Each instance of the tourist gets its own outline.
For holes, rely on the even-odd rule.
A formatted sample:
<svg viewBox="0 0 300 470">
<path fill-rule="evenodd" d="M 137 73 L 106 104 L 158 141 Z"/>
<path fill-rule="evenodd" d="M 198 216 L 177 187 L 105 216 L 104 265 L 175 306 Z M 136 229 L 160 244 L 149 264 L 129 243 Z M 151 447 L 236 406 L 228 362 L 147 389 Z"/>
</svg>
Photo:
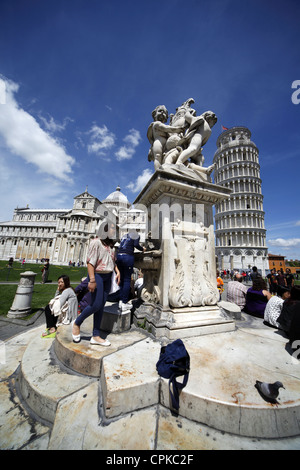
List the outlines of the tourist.
<svg viewBox="0 0 300 470">
<path fill-rule="evenodd" d="M 278 286 L 285 286 L 287 285 L 283 270 L 282 267 L 281 269 L 277 271 L 277 278 Z"/>
<path fill-rule="evenodd" d="M 93 334 L 90 343 L 94 345 L 109 346 L 111 343 L 106 339 L 100 338 L 100 327 L 105 303 L 111 287 L 112 272 L 115 270 L 117 282 L 118 284 L 120 279 L 120 274 L 115 262 L 115 254 L 113 237 L 115 236 L 116 227 L 113 222 L 104 221 L 101 225 L 99 231 L 99 238 L 95 238 L 90 244 L 87 257 L 88 283 L 88 290 L 92 293 L 91 298 L 92 298 L 91 305 L 87 306 L 74 322 L 73 327 L 72 335 L 74 343 L 79 343 L 81 339 L 80 336 L 80 326 L 89 316 L 93 314 Z"/>
<path fill-rule="evenodd" d="M 264 314 L 264 321 L 270 325 L 274 327 L 279 328 L 280 326 L 277 320 L 281 313 L 282 308 L 284 301 L 290 297 L 290 289 L 280 286 L 278 286 L 277 295 L 271 297 L 266 306 Z"/>
<path fill-rule="evenodd" d="M 51 337 L 55 336 L 58 324 L 68 324 L 76 318 L 77 314 L 78 304 L 76 295 L 74 291 L 70 285 L 70 278 L 66 275 L 61 275 L 58 279 L 58 288 L 56 292 L 54 297 L 45 308 L 46 324 L 46 331 L 42 335 L 43 338 Z"/>
<path fill-rule="evenodd" d="M 290 340 L 299 339 L 299 338 L 295 338 L 297 331 L 299 334 L 300 328 L 300 286 L 296 285 L 291 290 L 291 294 L 289 299 L 285 300 L 283 304 L 281 313 L 278 319 L 279 324 L 281 329 L 285 331 Z"/>
<path fill-rule="evenodd" d="M 286 272 L 285 276 L 286 282 L 287 287 L 291 289 L 294 285 L 294 277 L 292 273 L 291 274 L 291 270 L 290 268 L 286 268 Z"/>
<path fill-rule="evenodd" d="M 140 246 L 140 237 L 136 231 L 133 231 L 126 234 L 122 237 L 118 251 L 117 260 L 117 265 L 120 272 L 120 301 L 119 306 L 122 313 L 126 313 L 132 309 L 132 305 L 128 303 L 130 295 L 131 287 L 131 277 L 133 272 L 134 260 L 134 250 L 145 251 L 147 248 Z"/>
<path fill-rule="evenodd" d="M 233 280 L 228 282 L 227 289 L 227 301 L 230 302 L 234 303 L 240 307 L 242 311 L 243 310 L 245 306 L 246 302 L 246 296 L 248 289 L 243 283 L 242 284 L 244 278 L 242 274 L 237 273 L 233 275 Z"/>
<path fill-rule="evenodd" d="M 276 270 L 274 267 L 267 276 L 269 287 L 269 289 L 270 293 L 276 295 L 278 286 L 278 283 Z"/>
<path fill-rule="evenodd" d="M 270 292 L 267 289 L 266 283 L 262 277 L 257 276 L 253 281 L 253 285 L 248 290 L 246 296 L 246 300 L 245 311 L 250 314 L 258 317 L 263 318 L 266 305 L 271 296 Z"/>
<path fill-rule="evenodd" d="M 44 260 L 46 261 L 43 267 L 42 272 L 42 283 L 44 284 L 48 281 L 49 267 L 50 269 L 49 259 Z"/>
<path fill-rule="evenodd" d="M 250 278 L 252 281 L 253 282 L 257 277 L 261 277 L 261 275 L 258 271 L 256 266 L 253 266 L 252 268 L 252 272 L 250 274 Z"/>
<path fill-rule="evenodd" d="M 217 287 L 219 291 L 219 301 L 221 301 L 221 297 L 224 290 L 224 284 L 223 280 L 220 276 L 220 274 L 218 270 L 216 274 L 217 276 L 217 280 L 216 278 L 217 283 Z"/>
</svg>

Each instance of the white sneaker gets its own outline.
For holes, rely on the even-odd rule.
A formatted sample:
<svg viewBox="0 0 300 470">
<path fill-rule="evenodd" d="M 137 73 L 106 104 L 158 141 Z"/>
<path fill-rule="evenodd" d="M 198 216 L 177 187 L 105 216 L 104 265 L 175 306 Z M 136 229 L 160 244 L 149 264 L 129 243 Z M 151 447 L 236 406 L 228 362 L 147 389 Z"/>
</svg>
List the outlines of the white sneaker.
<svg viewBox="0 0 300 470">
<path fill-rule="evenodd" d="M 130 311 L 133 307 L 133 305 L 129 303 L 122 303 L 121 309 L 122 311 L 122 313 Z"/>
</svg>

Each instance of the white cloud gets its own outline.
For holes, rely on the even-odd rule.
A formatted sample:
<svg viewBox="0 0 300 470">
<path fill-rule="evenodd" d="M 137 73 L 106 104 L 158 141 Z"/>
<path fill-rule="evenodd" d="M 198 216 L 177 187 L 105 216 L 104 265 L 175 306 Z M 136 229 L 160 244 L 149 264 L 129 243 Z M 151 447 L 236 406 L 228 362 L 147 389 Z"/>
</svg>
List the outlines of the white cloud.
<svg viewBox="0 0 300 470">
<path fill-rule="evenodd" d="M 120 161 L 126 159 L 131 159 L 135 153 L 136 149 L 137 145 L 138 146 L 142 139 L 139 131 L 135 129 L 130 129 L 128 134 L 123 140 L 125 143 L 125 145 L 119 148 L 119 149 L 115 154 L 118 160 Z"/>
<path fill-rule="evenodd" d="M 110 132 L 106 126 L 100 127 L 94 124 L 90 131 L 88 131 L 88 134 L 91 134 L 91 142 L 88 146 L 88 153 L 94 153 L 98 155 L 103 155 L 108 150 L 112 148 L 115 144 L 115 135 L 111 132 Z"/>
<path fill-rule="evenodd" d="M 44 117 L 40 115 L 39 117 L 42 122 L 43 122 L 45 129 L 51 133 L 60 132 L 61 132 L 66 129 L 68 122 L 73 122 L 72 118 L 66 117 L 63 121 L 63 123 L 56 122 L 52 116 L 51 116 L 47 119 Z"/>
<path fill-rule="evenodd" d="M 137 180 L 135 182 L 131 182 L 125 187 L 131 190 L 133 192 L 137 192 L 142 190 L 152 176 L 152 172 L 148 169 L 145 169 L 142 174 L 138 176 Z"/>
<path fill-rule="evenodd" d="M 67 154 L 62 145 L 41 128 L 34 117 L 20 107 L 15 98 L 19 86 L 12 81 L 4 80 L 0 77 L 1 87 L 4 83 L 6 95 L 4 104 L 0 104 L 0 133 L 7 148 L 14 154 L 22 158 L 25 162 L 30 163 L 37 167 L 38 172 L 44 173 L 53 176 L 59 180 L 70 181 L 70 176 L 72 172 L 72 166 L 75 162 L 74 158 Z"/>
<path fill-rule="evenodd" d="M 277 238 L 278 239 L 268 240 L 267 244 L 271 246 L 284 247 L 288 248 L 289 247 L 294 247 L 298 245 L 300 245 L 300 238 L 293 238 L 289 239 Z"/>
</svg>

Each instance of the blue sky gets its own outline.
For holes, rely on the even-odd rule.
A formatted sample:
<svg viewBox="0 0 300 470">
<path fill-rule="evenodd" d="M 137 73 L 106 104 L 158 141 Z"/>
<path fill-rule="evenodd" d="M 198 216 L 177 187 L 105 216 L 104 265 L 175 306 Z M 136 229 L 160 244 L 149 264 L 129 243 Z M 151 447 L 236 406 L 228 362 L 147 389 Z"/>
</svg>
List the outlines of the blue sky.
<svg viewBox="0 0 300 470">
<path fill-rule="evenodd" d="M 299 0 L 192 0 L 185 2 L 174 0 L 71 0 L 0 0 L 0 221 L 11 220 L 14 207 L 29 204 L 30 208 L 72 208 L 73 197 L 83 192 L 87 184 L 89 192 L 102 200 L 119 185 L 132 203 L 155 169 L 147 159 L 149 144 L 146 133 L 152 119 L 151 112 L 159 104 L 165 104 L 170 114 L 187 99 L 193 97 L 198 115 L 207 110 L 213 110 L 219 119 L 203 152 L 206 166 L 212 163 L 221 126 L 230 127 L 240 125 L 248 127 L 259 150 L 268 248 L 270 252 L 300 259 L 300 216 L 299 203 L 300 179 L 300 30 L 299 26 L 300 4 Z"/>
</svg>

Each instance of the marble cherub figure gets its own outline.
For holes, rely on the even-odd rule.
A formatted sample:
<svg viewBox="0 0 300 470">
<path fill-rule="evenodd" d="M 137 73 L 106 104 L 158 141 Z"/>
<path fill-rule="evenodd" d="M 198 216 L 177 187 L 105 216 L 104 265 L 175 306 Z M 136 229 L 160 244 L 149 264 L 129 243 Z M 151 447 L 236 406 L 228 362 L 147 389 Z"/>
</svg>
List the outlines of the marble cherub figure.
<svg viewBox="0 0 300 470">
<path fill-rule="evenodd" d="M 196 112 L 190 105 L 195 102 L 192 97 L 177 108 L 175 114 L 171 115 L 170 125 L 166 124 L 168 117 L 168 111 L 164 105 L 158 105 L 152 113 L 154 121 L 150 124 L 147 134 L 151 147 L 149 151 L 148 160 L 154 162 L 155 171 L 163 165 L 174 165 L 182 171 L 185 167 L 191 169 L 206 178 L 213 170 L 214 164 L 207 168 L 203 167 L 204 162 L 204 158 L 202 154 L 202 148 L 208 140 L 211 134 L 211 130 L 217 121 L 216 115 L 211 111 L 207 111 L 196 117 Z"/>
</svg>

